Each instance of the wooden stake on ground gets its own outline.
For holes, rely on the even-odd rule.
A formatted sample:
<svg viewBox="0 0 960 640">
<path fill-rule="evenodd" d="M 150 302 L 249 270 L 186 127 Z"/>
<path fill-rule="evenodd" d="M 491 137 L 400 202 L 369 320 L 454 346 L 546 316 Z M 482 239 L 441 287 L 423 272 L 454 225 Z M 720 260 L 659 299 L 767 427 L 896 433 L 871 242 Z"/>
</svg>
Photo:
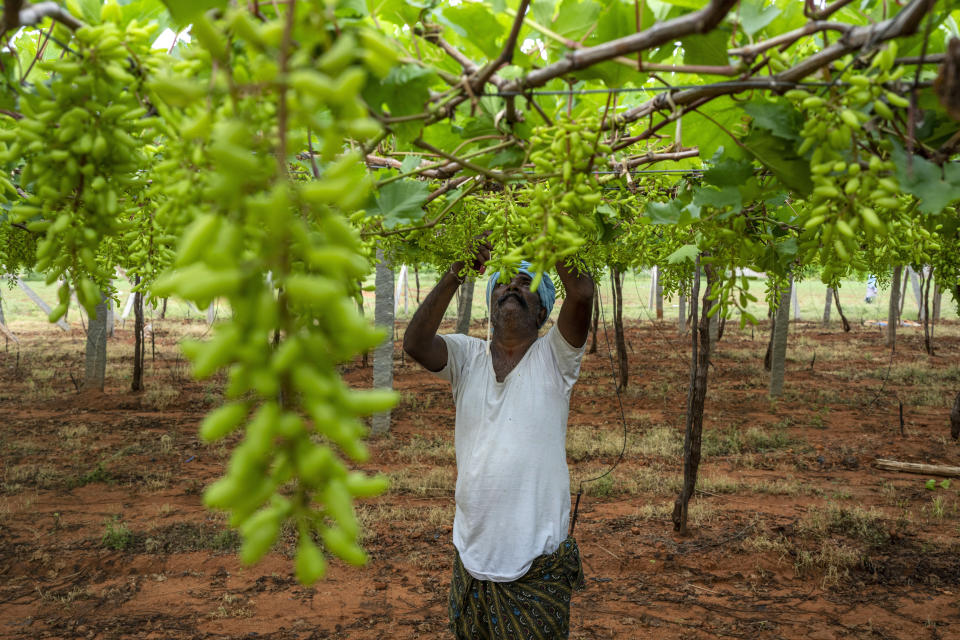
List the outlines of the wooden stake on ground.
<svg viewBox="0 0 960 640">
<path fill-rule="evenodd" d="M 960 477 L 960 467 L 952 466 L 904 462 L 886 459 L 875 459 L 874 466 L 880 469 L 885 470 L 924 475 L 932 475 L 946 477 Z"/>
</svg>

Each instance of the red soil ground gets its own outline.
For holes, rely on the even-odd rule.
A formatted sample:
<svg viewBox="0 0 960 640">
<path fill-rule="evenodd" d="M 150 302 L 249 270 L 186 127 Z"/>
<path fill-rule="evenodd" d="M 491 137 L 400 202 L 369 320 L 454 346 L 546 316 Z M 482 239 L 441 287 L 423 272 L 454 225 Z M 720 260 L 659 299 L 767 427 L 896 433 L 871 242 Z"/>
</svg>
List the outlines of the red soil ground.
<svg viewBox="0 0 960 640">
<path fill-rule="evenodd" d="M 729 331 L 718 346 L 710 373 L 705 432 L 715 434 L 700 475 L 708 480 L 692 502 L 694 525 L 686 538 L 674 534 L 668 515 L 682 463 L 677 455 L 656 450 L 657 433 L 678 442 L 684 419 L 688 344 L 671 325 L 629 326 L 631 382 L 623 396 L 628 436 L 627 453 L 610 482 L 584 495 L 577 531 L 589 584 L 574 600 L 571 638 L 960 638 L 960 481 L 927 490 L 926 477 L 880 471 L 871 466 L 875 457 L 960 466 L 960 447 L 949 438 L 948 407 L 960 386 L 960 327 L 948 327 L 934 359 L 923 354 L 917 334 L 904 335 L 892 360 L 874 328 L 857 327 L 849 334 L 808 324 L 792 329 L 785 397 L 769 401 L 762 364 L 765 330 Z M 52 345 L 48 327 L 24 333 L 20 363 L 11 349 L 0 356 L 0 638 L 444 638 L 451 551 L 453 406 L 447 386 L 397 354 L 396 387 L 405 394 L 390 437 L 373 441 L 367 470 L 393 473 L 401 487 L 363 506 L 371 562 L 360 570 L 332 563 L 327 580 L 305 589 L 292 578 L 291 535 L 260 565 L 244 568 L 235 555 L 236 538 L 220 517 L 201 506 L 201 489 L 221 474 L 227 450 L 199 443 L 195 430 L 204 413 L 218 402 L 218 383 L 190 381 L 173 345 L 178 326 L 169 325 L 147 379 L 148 388 L 168 388 L 169 393 L 128 393 L 130 359 L 112 355 L 105 394 L 77 394 L 69 376 L 81 370 L 82 333 Z M 599 353 L 587 356 L 571 404 L 570 431 L 598 443 L 570 455 L 573 484 L 612 465 L 621 446 L 622 426 L 603 335 Z M 369 386 L 372 374 L 357 361 L 344 370 L 351 384 Z M 111 343 L 130 351 L 131 334 L 121 331 Z M 904 402 L 904 431 L 900 432 L 898 401 Z"/>
</svg>

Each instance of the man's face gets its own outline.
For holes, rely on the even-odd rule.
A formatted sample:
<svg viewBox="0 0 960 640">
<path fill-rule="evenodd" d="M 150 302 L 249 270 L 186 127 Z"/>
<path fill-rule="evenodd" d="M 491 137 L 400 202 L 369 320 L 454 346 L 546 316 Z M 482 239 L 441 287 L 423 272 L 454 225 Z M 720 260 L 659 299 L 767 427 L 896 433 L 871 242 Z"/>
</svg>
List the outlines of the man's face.
<svg viewBox="0 0 960 640">
<path fill-rule="evenodd" d="M 528 320 L 536 331 L 541 324 L 546 310 L 542 308 L 538 294 L 529 290 L 532 279 L 527 273 L 518 272 L 511 281 L 504 283 L 499 282 L 494 286 L 491 296 L 491 317 L 495 324 L 499 324 L 502 320 L 508 320 L 512 325 L 519 320 Z"/>
</svg>

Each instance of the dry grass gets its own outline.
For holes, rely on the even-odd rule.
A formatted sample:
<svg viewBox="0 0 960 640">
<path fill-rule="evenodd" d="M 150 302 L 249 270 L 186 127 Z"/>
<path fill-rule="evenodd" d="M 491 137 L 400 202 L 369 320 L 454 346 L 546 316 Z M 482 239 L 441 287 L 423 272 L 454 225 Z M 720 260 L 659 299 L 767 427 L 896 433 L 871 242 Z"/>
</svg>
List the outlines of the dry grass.
<svg viewBox="0 0 960 640">
<path fill-rule="evenodd" d="M 421 465 L 408 467 L 389 473 L 390 485 L 390 491 L 421 496 L 452 494 L 455 489 L 455 469 L 442 467 L 425 467 Z"/>
<path fill-rule="evenodd" d="M 416 434 L 407 442 L 395 450 L 401 460 L 413 463 L 428 462 L 442 464 L 453 463 L 455 459 L 455 452 L 452 438 L 434 437 L 426 437 Z"/>
<path fill-rule="evenodd" d="M 421 534 L 445 526 L 452 525 L 454 517 L 455 505 L 448 501 L 441 505 L 413 506 L 395 505 L 379 503 L 371 505 L 367 504 L 358 505 L 357 516 L 361 526 L 361 543 L 369 541 L 373 536 L 373 530 L 378 529 L 401 530 L 404 535 L 412 535 Z"/>
<path fill-rule="evenodd" d="M 146 409 L 152 409 L 158 411 L 162 411 L 169 407 L 175 400 L 179 396 L 179 392 L 171 386 L 154 386 L 144 391 L 141 397 L 141 406 Z"/>
</svg>

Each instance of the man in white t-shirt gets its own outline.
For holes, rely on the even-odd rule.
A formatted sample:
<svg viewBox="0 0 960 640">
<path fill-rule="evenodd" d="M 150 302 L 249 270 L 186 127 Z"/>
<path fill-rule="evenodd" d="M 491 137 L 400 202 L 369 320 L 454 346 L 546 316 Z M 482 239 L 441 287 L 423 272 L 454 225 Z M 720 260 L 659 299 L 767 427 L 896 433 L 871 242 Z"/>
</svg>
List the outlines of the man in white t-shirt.
<svg viewBox="0 0 960 640">
<path fill-rule="evenodd" d="M 404 350 L 427 369 L 450 382 L 456 406 L 455 444 L 457 465 L 456 506 L 453 534 L 455 557 L 449 604 L 450 628 L 456 638 L 567 638 L 569 633 L 569 606 L 572 590 L 584 584 L 577 544 L 569 537 L 570 499 L 565 444 L 570 392 L 578 376 L 591 317 L 594 285 L 590 276 L 559 263 L 556 270 L 567 292 L 555 325 L 542 338 L 538 336 L 552 309 L 554 285 L 545 273 L 536 293 L 529 288 L 536 275 L 525 262 L 516 276 L 502 284 L 494 273 L 487 290 L 492 336 L 489 342 L 457 334 L 437 336 L 443 314 L 462 281 L 463 263 L 457 262 L 446 272 L 412 317 L 404 338 Z M 472 267 L 482 273 L 491 248 L 484 244 L 477 251 Z"/>
</svg>

